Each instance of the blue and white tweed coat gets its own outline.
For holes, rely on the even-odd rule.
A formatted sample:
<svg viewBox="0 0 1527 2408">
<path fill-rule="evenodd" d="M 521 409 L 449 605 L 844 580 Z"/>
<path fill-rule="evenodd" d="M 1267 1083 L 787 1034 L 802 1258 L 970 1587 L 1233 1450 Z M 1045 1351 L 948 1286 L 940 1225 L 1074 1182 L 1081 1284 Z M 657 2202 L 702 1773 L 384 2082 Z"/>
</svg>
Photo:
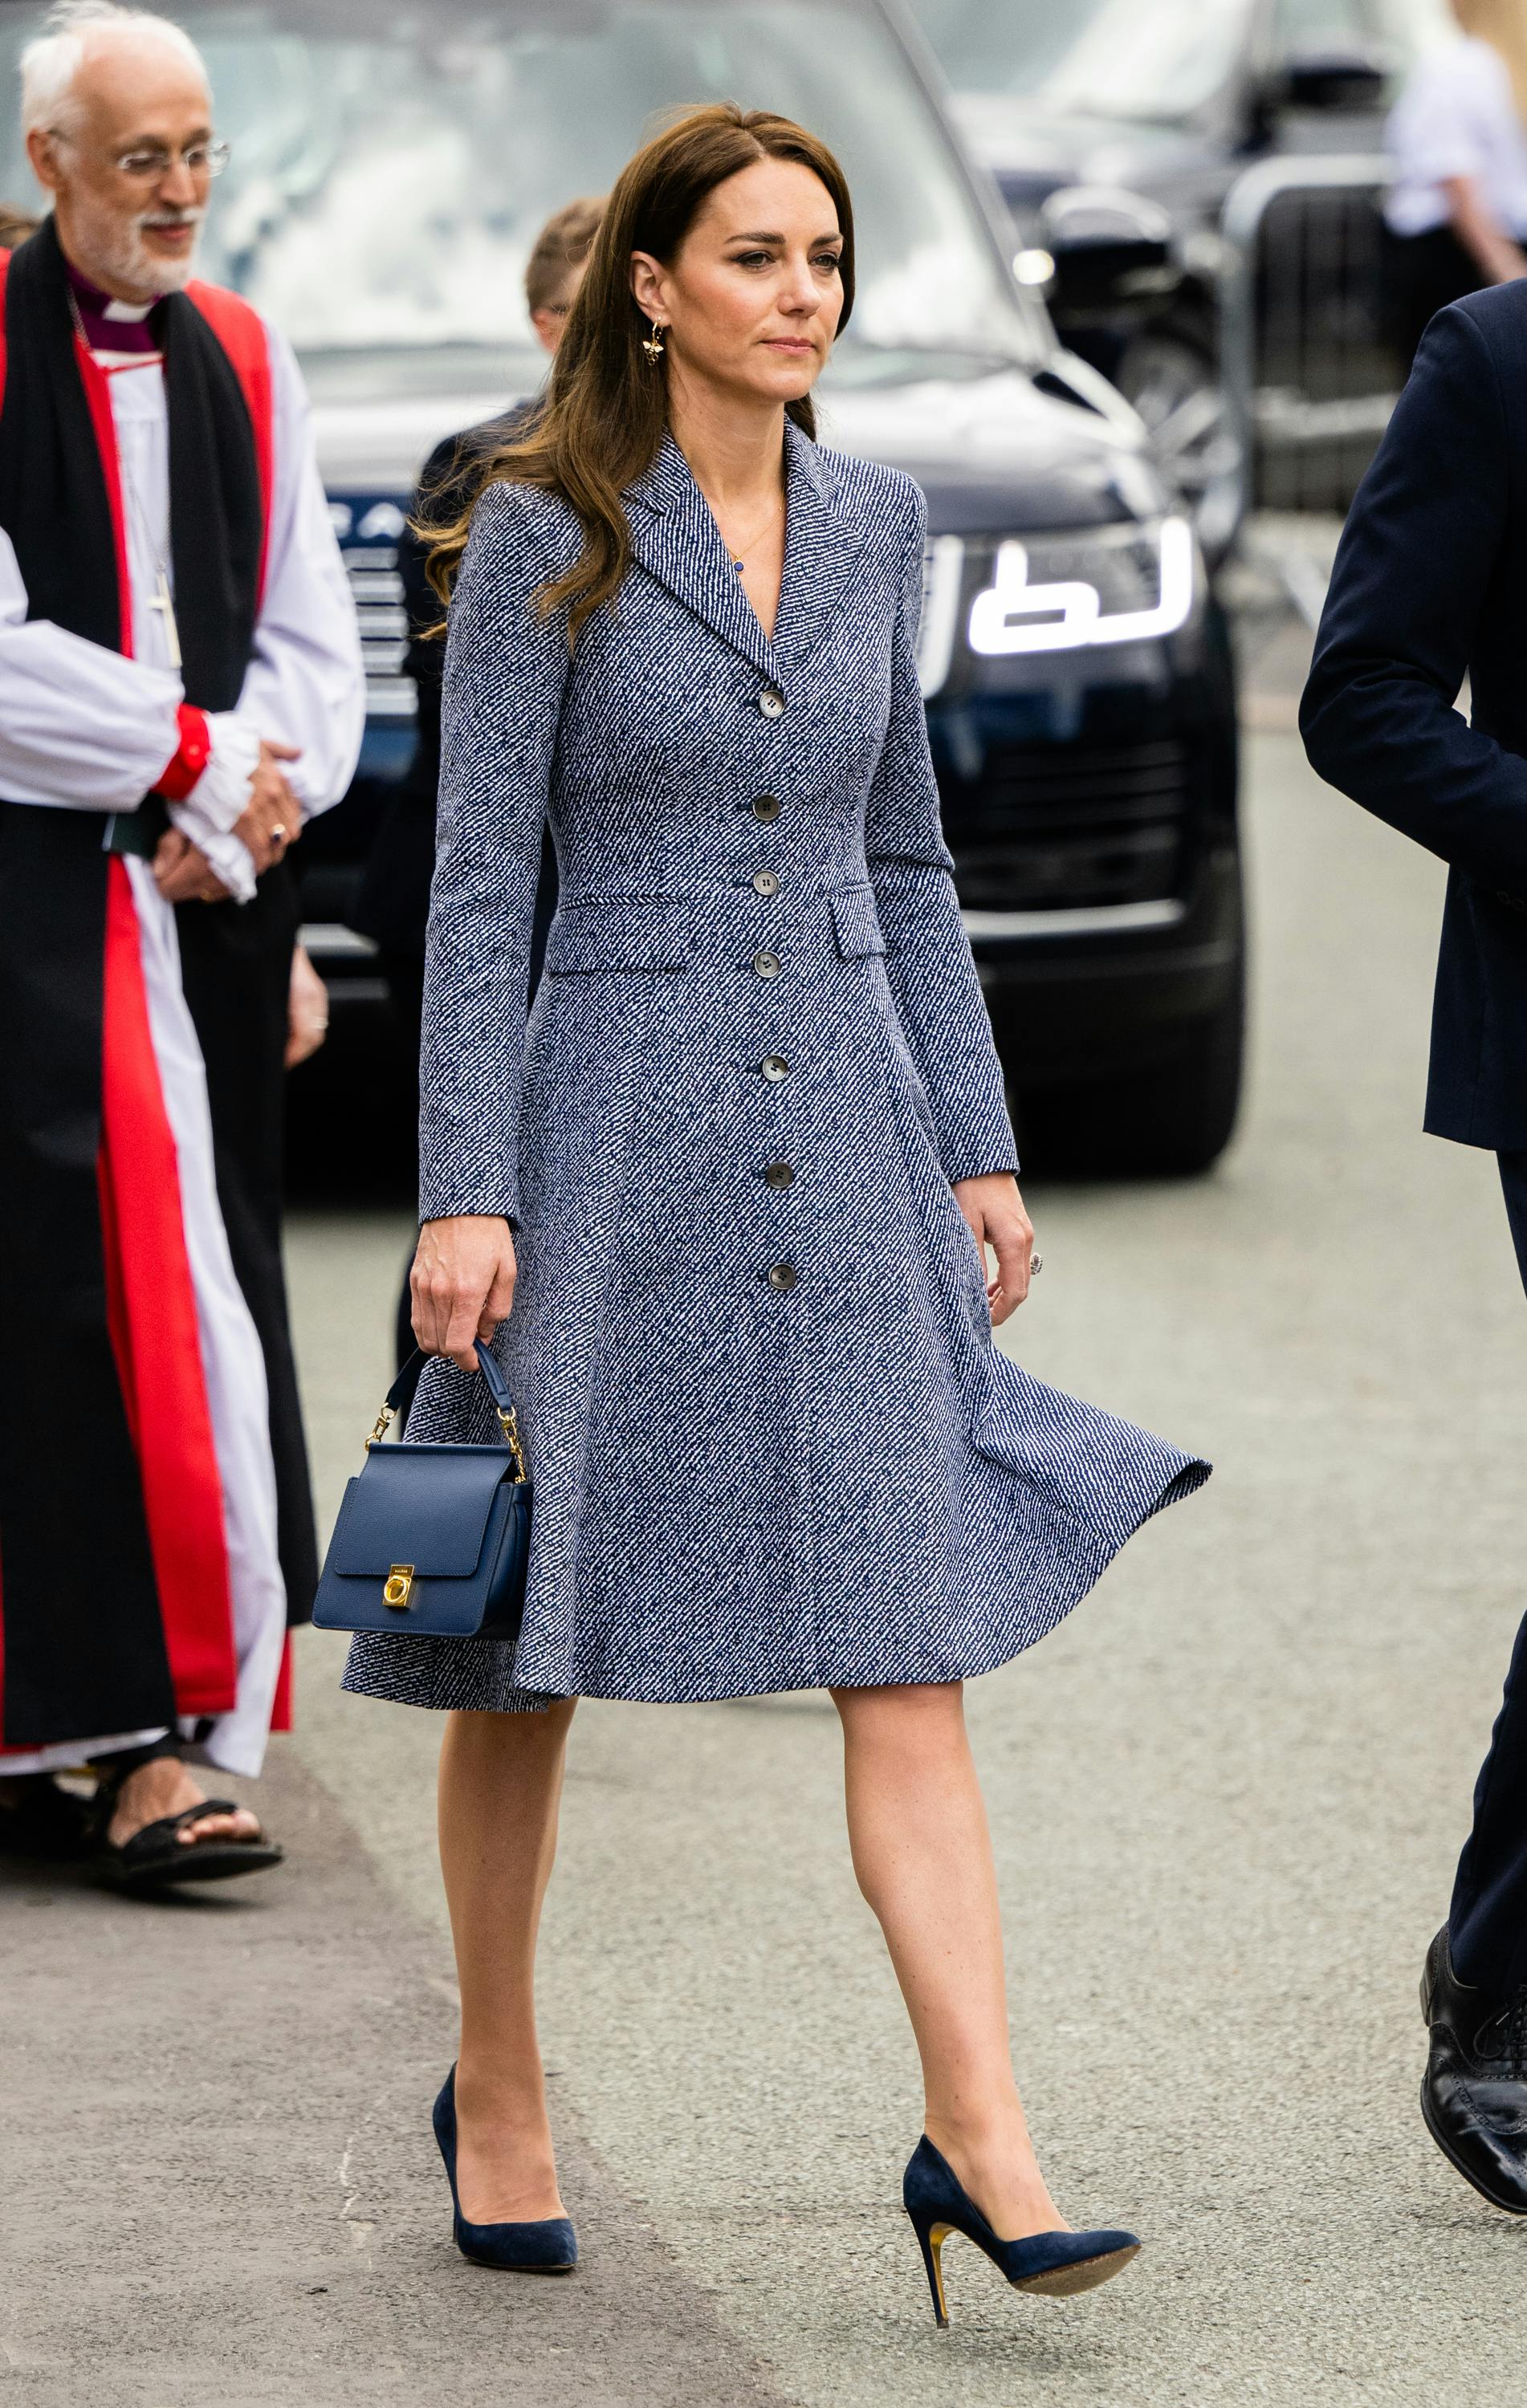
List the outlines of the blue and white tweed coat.
<svg viewBox="0 0 1527 2408">
<path fill-rule="evenodd" d="M 582 548 L 577 522 L 558 497 L 499 482 L 480 502 L 452 611 L 424 1046 L 423 1214 L 506 1213 L 517 1223 L 518 1290 L 497 1350 L 519 1402 L 535 1485 L 526 1612 L 518 1647 L 389 1634 L 354 1641 L 347 1685 L 421 1705 L 533 1710 L 550 1694 L 680 1701 L 833 1684 L 943 1681 L 988 1670 L 1040 1637 L 1082 1596 L 1141 1521 L 1207 1477 L 1207 1466 L 1034 1380 L 993 1348 L 982 1269 L 950 1182 L 1016 1167 L 1001 1078 L 944 847 L 915 658 L 926 510 L 902 474 L 822 451 L 788 430 L 786 547 L 777 629 L 766 639 L 684 458 L 670 439 L 628 499 L 636 566 L 569 654 L 563 625 L 539 617 L 533 597 Z M 479 1379 L 431 1365 L 410 1426 L 416 1438 L 495 1434 Z M 559 905 L 527 1021 L 527 953 L 543 824 L 549 815 L 561 866 Z"/>
</svg>

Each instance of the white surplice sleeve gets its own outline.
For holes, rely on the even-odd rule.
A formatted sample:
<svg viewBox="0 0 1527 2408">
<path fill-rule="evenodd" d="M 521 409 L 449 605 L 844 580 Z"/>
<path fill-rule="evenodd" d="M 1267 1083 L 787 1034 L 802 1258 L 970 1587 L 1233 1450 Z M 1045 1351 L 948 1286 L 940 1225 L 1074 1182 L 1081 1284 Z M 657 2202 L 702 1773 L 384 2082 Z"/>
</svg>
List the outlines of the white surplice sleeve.
<svg viewBox="0 0 1527 2408">
<path fill-rule="evenodd" d="M 261 738 L 301 748 L 287 772 L 306 817 L 340 800 L 353 777 L 365 721 L 365 683 L 355 614 L 317 466 L 309 404 L 294 354 L 282 337 L 267 327 L 272 370 L 273 479 L 266 585 L 249 668 L 235 710 L 205 714 L 212 749 L 207 768 L 183 800 L 170 804 L 172 819 L 201 846 L 225 884 L 241 901 L 253 893 L 253 863 L 231 828 L 245 807 Z M 165 664 L 125 655 L 43 621 L 28 621 L 26 591 L 9 537 L 0 529 L 0 799 L 102 812 L 135 810 L 178 754 L 183 691 L 179 675 Z M 160 460 L 153 498 L 167 510 L 167 467 Z"/>
<path fill-rule="evenodd" d="M 177 752 L 182 687 L 175 672 L 137 661 L 41 620 L 28 622 L 26 592 L 10 538 L 0 528 L 0 798 L 104 812 L 135 810 Z"/>
<path fill-rule="evenodd" d="M 357 620 L 317 464 L 310 405 L 295 356 L 284 337 L 267 324 L 272 373 L 274 471 L 266 588 L 249 668 L 236 712 L 209 715 L 215 757 L 221 729 L 228 719 L 269 740 L 301 748 L 286 772 L 308 817 L 322 812 L 342 798 L 354 772 L 364 727 L 366 695 Z"/>
</svg>

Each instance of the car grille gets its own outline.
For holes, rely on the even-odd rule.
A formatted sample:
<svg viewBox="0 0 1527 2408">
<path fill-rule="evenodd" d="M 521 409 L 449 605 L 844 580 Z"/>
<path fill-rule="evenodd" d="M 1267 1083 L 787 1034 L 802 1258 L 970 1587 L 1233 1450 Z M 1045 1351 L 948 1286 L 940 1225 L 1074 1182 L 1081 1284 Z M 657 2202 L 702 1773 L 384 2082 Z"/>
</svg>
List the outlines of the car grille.
<svg viewBox="0 0 1527 2408">
<path fill-rule="evenodd" d="M 978 781 L 940 774 L 945 835 L 955 858 L 959 899 L 967 909 L 1024 910 L 1117 905 L 1166 898 L 1180 892 L 1189 784 L 1188 747 L 1167 738 L 1149 742 L 988 747 Z"/>
<path fill-rule="evenodd" d="M 402 582 L 396 567 L 397 553 L 395 546 L 372 543 L 341 551 L 357 617 L 366 678 L 368 717 L 410 720 L 415 715 L 416 696 L 412 681 L 403 673 L 409 634 Z"/>
</svg>

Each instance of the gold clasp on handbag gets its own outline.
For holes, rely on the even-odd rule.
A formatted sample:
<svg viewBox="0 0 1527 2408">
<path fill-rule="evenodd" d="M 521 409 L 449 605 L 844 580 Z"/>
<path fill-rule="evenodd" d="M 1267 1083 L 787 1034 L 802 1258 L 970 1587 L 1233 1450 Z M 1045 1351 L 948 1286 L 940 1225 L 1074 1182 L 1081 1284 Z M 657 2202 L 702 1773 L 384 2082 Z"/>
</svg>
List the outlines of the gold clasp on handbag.
<svg viewBox="0 0 1527 2408">
<path fill-rule="evenodd" d="M 384 1401 L 371 1434 L 366 1442 L 367 1451 L 384 1439 L 392 1422 L 396 1416 L 396 1408 Z"/>
<path fill-rule="evenodd" d="M 516 1484 L 526 1481 L 526 1471 L 521 1442 L 518 1432 L 516 1414 L 512 1406 L 507 1410 L 496 1408 L 505 1440 L 511 1453 L 515 1467 Z"/>
<path fill-rule="evenodd" d="M 414 1577 L 414 1566 L 408 1564 L 394 1564 L 383 1585 L 383 1602 L 389 1608 L 400 1611 L 405 1610 L 410 1602 Z"/>
</svg>

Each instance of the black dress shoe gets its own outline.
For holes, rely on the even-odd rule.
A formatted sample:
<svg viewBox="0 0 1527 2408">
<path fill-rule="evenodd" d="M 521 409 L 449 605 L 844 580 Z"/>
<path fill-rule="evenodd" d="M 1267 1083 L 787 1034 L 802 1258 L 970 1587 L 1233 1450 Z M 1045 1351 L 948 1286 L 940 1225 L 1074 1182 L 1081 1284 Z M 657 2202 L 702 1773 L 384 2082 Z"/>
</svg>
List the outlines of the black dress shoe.
<svg viewBox="0 0 1527 2408">
<path fill-rule="evenodd" d="M 1527 2216 L 1527 1986 L 1505 2002 L 1459 1982 L 1452 1968 L 1446 1927 L 1431 1943 L 1421 1982 L 1421 2008 L 1430 2034 L 1429 2060 L 1420 2093 L 1422 2115 L 1433 2141 L 1454 2168 L 1491 2204 L 1510 2214 Z"/>
</svg>

